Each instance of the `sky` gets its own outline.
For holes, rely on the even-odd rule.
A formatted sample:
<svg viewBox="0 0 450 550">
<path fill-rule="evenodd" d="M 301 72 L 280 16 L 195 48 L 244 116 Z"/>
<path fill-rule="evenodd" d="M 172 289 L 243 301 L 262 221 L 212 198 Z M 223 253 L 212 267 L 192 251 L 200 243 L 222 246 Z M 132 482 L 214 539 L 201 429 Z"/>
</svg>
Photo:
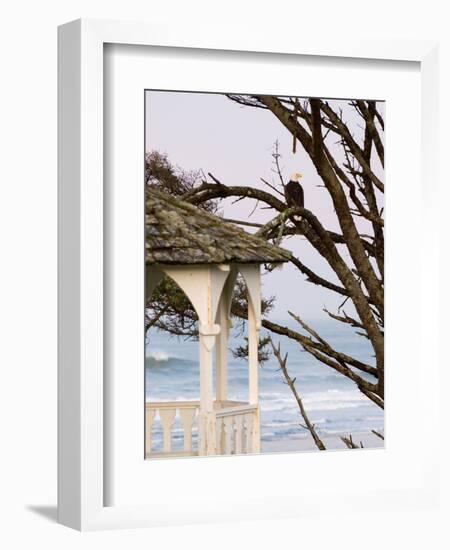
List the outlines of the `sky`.
<svg viewBox="0 0 450 550">
<path fill-rule="evenodd" d="M 169 161 L 184 170 L 202 170 L 206 174 L 210 172 L 225 185 L 242 185 L 256 187 L 272 192 L 260 179 L 278 184 L 278 177 L 273 171 L 273 153 L 275 141 L 279 143 L 280 160 L 283 176 L 287 182 L 291 173 L 300 171 L 303 175 L 301 181 L 305 195 L 305 207 L 311 210 L 327 229 L 340 232 L 331 199 L 307 154 L 298 142 L 296 154 L 292 150 L 292 136 L 270 111 L 242 106 L 219 94 L 154 91 L 146 91 L 146 152 L 154 150 L 167 154 Z M 263 276 L 263 296 L 276 296 L 275 306 L 269 318 L 280 320 L 287 319 L 289 309 L 306 320 L 312 321 L 326 318 L 323 308 L 334 311 L 342 301 L 342 297 L 306 281 L 304 276 L 291 264 L 287 264 Z M 297 236 L 283 241 L 282 246 L 293 251 L 302 262 L 319 274 L 334 282 L 338 282 L 335 275 L 326 263 L 304 238 Z M 255 201 L 241 201 L 233 205 L 231 199 L 222 202 L 224 217 L 264 224 L 276 215 L 275 211 L 258 208 L 252 213 Z M 349 126 L 356 136 L 361 130 L 353 113 L 347 106 L 347 101 L 334 100 L 331 104 L 342 108 Z M 338 147 L 330 142 L 329 147 L 334 154 L 338 154 Z M 352 312 L 351 306 L 345 308 L 348 313 Z M 382 111 L 384 103 L 378 106 Z"/>
</svg>

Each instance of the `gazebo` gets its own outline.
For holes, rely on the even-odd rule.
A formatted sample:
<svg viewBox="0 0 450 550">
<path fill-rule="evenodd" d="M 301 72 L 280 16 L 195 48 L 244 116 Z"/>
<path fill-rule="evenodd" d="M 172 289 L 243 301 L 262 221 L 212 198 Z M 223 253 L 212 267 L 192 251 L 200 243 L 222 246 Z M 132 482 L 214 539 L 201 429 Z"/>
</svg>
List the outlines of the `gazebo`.
<svg viewBox="0 0 450 550">
<path fill-rule="evenodd" d="M 260 448 L 260 417 L 258 397 L 258 344 L 261 321 L 260 266 L 263 262 L 273 264 L 289 261 L 290 253 L 250 234 L 214 215 L 152 187 L 146 194 L 146 299 L 148 300 L 163 277 L 168 276 L 181 288 L 192 304 L 198 316 L 199 340 L 200 400 L 196 401 L 146 402 L 145 439 L 146 457 L 258 453 Z M 230 309 L 234 285 L 240 272 L 246 284 L 248 299 L 248 402 L 229 401 L 227 391 L 227 350 L 231 324 Z M 177 416 L 183 427 L 183 451 L 172 451 L 172 426 Z M 158 416 L 163 430 L 163 452 L 155 452 L 152 448 L 152 426 Z M 192 435 L 194 419 L 198 427 L 198 448 L 193 450 Z M 214 389 L 213 378 L 214 358 L 215 353 L 216 384 Z"/>
</svg>

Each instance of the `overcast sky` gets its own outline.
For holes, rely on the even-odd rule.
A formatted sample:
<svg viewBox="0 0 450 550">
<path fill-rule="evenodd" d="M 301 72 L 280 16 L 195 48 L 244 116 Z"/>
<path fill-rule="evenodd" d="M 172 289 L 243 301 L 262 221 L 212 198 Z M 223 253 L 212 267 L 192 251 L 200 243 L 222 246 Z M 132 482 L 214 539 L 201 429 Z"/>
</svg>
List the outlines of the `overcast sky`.
<svg viewBox="0 0 450 550">
<path fill-rule="evenodd" d="M 283 174 L 287 181 L 291 172 L 300 172 L 304 175 L 301 181 L 305 194 L 305 206 L 313 212 L 327 229 L 340 231 L 328 192 L 324 188 L 310 159 L 298 143 L 296 155 L 292 151 L 292 137 L 271 112 L 265 110 L 241 106 L 219 94 L 146 91 L 146 151 L 156 150 L 167 154 L 170 162 L 185 170 L 195 170 L 202 169 L 205 173 L 210 172 L 223 183 L 229 185 L 246 185 L 270 190 L 261 182 L 260 177 L 276 184 L 277 176 L 273 173 L 272 156 L 274 143 L 278 139 Z M 335 309 L 343 300 L 333 293 L 305 281 L 303 276 L 291 263 L 263 276 L 263 294 L 277 296 L 276 305 L 271 318 L 286 319 L 288 308 L 307 320 L 324 319 L 322 308 Z M 324 261 L 304 239 L 297 237 L 284 240 L 283 247 L 291 249 L 307 266 L 332 281 L 337 282 L 336 277 Z M 233 206 L 228 199 L 224 204 L 223 212 L 225 217 L 236 218 L 259 223 L 269 221 L 276 213 L 272 210 L 262 210 L 258 208 L 249 219 L 255 201 L 241 201 Z M 356 119 L 347 106 L 347 101 L 333 101 L 333 105 L 342 106 L 349 125 L 356 135 L 361 132 Z M 333 143 L 328 143 L 333 153 L 337 153 L 338 149 Z"/>
</svg>

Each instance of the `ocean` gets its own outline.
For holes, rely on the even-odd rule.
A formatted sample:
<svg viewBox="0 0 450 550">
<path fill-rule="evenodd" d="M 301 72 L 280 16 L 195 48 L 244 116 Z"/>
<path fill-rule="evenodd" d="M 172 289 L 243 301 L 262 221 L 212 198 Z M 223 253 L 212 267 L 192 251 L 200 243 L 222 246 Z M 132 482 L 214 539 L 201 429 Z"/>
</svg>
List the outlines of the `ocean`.
<svg viewBox="0 0 450 550">
<path fill-rule="evenodd" d="M 305 352 L 296 342 L 285 337 L 274 336 L 274 343 L 280 342 L 283 354 L 288 353 L 287 367 L 291 378 L 296 378 L 296 386 L 310 419 L 321 436 L 334 435 L 345 435 L 375 430 L 382 431 L 384 427 L 384 412 L 364 396 L 350 380 L 321 363 Z M 198 342 L 180 339 L 159 331 L 149 332 L 146 350 L 146 401 L 199 399 Z M 271 442 L 272 449 L 276 441 L 299 439 L 310 437 L 309 433 L 300 425 L 303 421 L 293 395 L 286 383 L 275 358 L 271 355 L 270 359 L 260 367 L 261 447 L 263 452 L 265 442 Z M 372 351 L 368 342 L 364 337 L 356 335 L 351 328 L 336 322 L 309 322 L 326 340 L 338 350 L 350 354 L 363 361 L 373 364 Z M 236 358 L 229 351 L 229 390 L 229 399 L 247 401 L 248 395 L 247 362 Z M 182 433 L 181 426 L 174 425 L 174 449 L 182 445 Z M 153 435 L 155 450 L 161 446 L 162 438 L 161 430 L 156 426 Z M 242 337 L 235 333 L 230 340 L 230 348 L 242 342 Z M 298 326 L 290 319 L 280 323 L 298 330 Z"/>
</svg>

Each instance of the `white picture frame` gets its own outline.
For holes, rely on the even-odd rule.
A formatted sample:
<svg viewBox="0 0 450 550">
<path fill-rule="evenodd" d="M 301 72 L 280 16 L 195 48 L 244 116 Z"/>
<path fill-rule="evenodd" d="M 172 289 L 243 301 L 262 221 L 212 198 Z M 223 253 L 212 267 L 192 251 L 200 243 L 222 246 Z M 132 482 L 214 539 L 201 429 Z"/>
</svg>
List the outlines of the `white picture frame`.
<svg viewBox="0 0 450 550">
<path fill-rule="evenodd" d="M 415 62 L 420 64 L 421 82 L 422 195 L 429 207 L 421 214 L 431 219 L 437 186 L 436 164 L 437 136 L 435 130 L 438 116 L 437 93 L 437 43 L 424 41 L 350 40 L 343 38 L 286 34 L 284 44 L 253 33 L 237 33 L 231 38 L 225 29 L 199 37 L 191 37 L 188 29 L 177 28 L 177 32 L 152 23 L 79 20 L 59 27 L 59 98 L 59 250 L 58 465 L 58 518 L 60 523 L 82 530 L 134 527 L 300 515 L 337 506 L 350 510 L 360 507 L 351 493 L 338 492 L 328 496 L 325 505 L 320 491 L 303 499 L 301 488 L 285 496 L 281 486 L 279 499 L 271 505 L 262 493 L 252 499 L 230 502 L 217 495 L 203 507 L 180 490 L 180 503 L 166 508 L 161 488 L 156 490 L 151 504 L 129 503 L 125 506 L 105 506 L 104 445 L 104 352 L 103 348 L 104 310 L 104 249 L 103 136 L 104 91 L 103 68 L 105 44 L 119 44 L 285 54 L 354 59 Z M 393 508 L 407 504 L 431 502 L 436 498 L 439 481 L 432 439 L 428 439 L 428 450 L 417 459 L 418 482 L 391 490 L 388 501 L 385 488 L 375 495 L 368 490 L 364 501 L 375 510 L 384 502 L 384 506 Z M 422 382 L 420 398 L 432 418 L 438 417 L 432 396 L 437 394 L 438 359 L 436 351 L 428 352 L 427 380 Z M 432 276 L 439 252 L 437 247 L 427 247 L 420 265 L 422 281 Z M 438 315 L 438 288 L 420 303 L 420 316 L 429 318 Z M 420 243 L 438 242 L 434 225 L 425 223 Z M 424 338 L 438 338 L 421 326 Z M 436 424 L 429 422 L 429 431 L 437 430 Z M 327 458 L 331 464 L 339 458 Z"/>
</svg>

